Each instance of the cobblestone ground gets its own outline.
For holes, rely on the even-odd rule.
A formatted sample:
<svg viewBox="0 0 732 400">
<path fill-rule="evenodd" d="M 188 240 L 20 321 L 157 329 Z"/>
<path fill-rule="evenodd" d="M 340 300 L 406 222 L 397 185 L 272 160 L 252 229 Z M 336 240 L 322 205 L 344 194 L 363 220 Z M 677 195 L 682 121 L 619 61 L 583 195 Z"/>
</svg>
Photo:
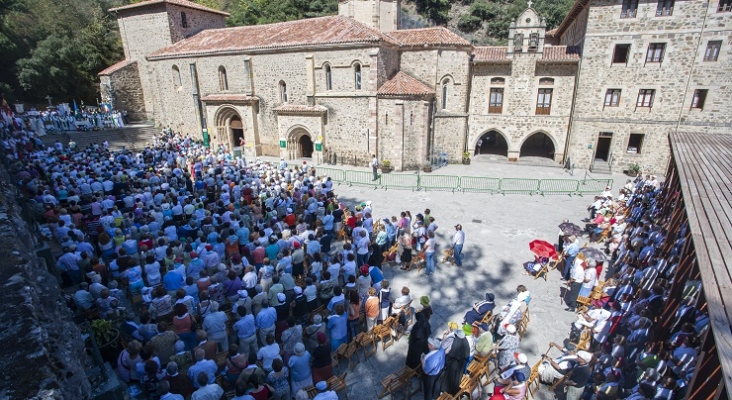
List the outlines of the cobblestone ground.
<svg viewBox="0 0 732 400">
<path fill-rule="evenodd" d="M 352 207 L 363 201 L 372 201 L 375 217 L 385 218 L 409 209 L 413 216 L 429 207 L 439 227 L 437 234 L 438 248 L 436 273 L 429 277 L 415 271 L 407 272 L 395 267 L 384 267 L 384 273 L 395 291 L 406 285 L 411 289 L 412 297 L 416 299 L 425 294 L 430 297 L 435 313 L 431 320 L 433 336 L 442 335 L 449 321 L 461 322 L 464 314 L 473 303 L 483 299 L 486 292 L 495 293 L 497 308 L 505 305 L 515 294 L 516 285 L 523 284 L 531 291 L 530 322 L 520 348 L 529 357 L 529 364 L 535 363 L 546 350 L 550 341 L 561 342 L 568 337 L 570 324 L 575 319 L 573 313 L 564 311 L 565 305 L 560 304 L 560 272 L 552 271 L 546 281 L 523 275 L 523 263 L 534 259 L 527 245 L 533 239 L 542 239 L 555 243 L 558 235 L 557 225 L 565 218 L 583 227 L 582 219 L 588 217 L 586 209 L 592 201 L 592 195 L 579 196 L 498 195 L 433 191 L 383 190 L 342 184 L 335 187 L 339 200 Z M 358 364 L 353 371 L 348 371 L 348 398 L 352 400 L 376 399 L 382 388 L 379 381 L 403 366 L 407 351 L 406 336 L 395 345 Z M 534 165 L 508 164 L 478 158 L 472 165 L 449 165 L 433 173 L 447 175 L 528 178 L 567 178 L 582 179 L 586 171 L 576 170 L 573 177 L 560 168 Z M 463 268 L 441 263 L 441 251 L 448 248 L 456 223 L 461 223 L 466 234 Z M 537 399 L 563 398 L 562 393 L 554 394 L 543 388 Z M 625 183 L 625 176 L 613 176 L 615 191 Z M 422 399 L 422 394 L 418 393 L 411 398 Z M 588 240 L 583 237 L 581 245 Z M 605 175 L 595 178 L 609 178 Z"/>
</svg>

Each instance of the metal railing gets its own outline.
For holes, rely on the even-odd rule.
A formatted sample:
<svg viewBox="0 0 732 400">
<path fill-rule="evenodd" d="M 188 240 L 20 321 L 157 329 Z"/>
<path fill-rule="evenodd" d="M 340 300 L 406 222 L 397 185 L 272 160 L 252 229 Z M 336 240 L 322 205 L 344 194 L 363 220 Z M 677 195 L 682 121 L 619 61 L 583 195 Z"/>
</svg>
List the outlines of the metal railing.
<svg viewBox="0 0 732 400">
<path fill-rule="evenodd" d="M 498 194 L 561 195 L 570 195 L 599 194 L 608 186 L 612 186 L 614 179 L 587 179 L 587 175 L 582 180 L 572 179 L 535 179 L 513 178 L 497 178 L 468 176 L 438 175 L 415 173 L 395 173 L 379 174 L 375 180 L 371 171 L 365 171 L 343 170 L 325 167 L 315 167 L 317 175 L 330 177 L 333 182 L 374 188 L 391 189 L 400 189 L 432 191 L 436 190 L 458 192 L 468 192 Z"/>
</svg>

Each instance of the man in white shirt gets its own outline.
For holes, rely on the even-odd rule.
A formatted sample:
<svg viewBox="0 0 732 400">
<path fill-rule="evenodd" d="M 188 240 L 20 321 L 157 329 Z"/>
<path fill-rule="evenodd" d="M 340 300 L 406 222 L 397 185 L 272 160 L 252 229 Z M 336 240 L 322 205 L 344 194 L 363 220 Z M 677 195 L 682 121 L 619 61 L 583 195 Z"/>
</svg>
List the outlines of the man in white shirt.
<svg viewBox="0 0 732 400">
<path fill-rule="evenodd" d="M 208 381 L 209 381 L 208 372 L 203 371 L 198 374 L 197 379 L 197 383 L 199 384 L 200 388 L 194 392 L 191 396 L 191 400 L 219 400 L 224 393 L 224 391 L 219 385 L 215 383 L 209 384 Z"/>
<path fill-rule="evenodd" d="M 455 225 L 456 232 L 452 238 L 453 254 L 456 266 L 462 266 L 462 251 L 465 239 L 465 235 L 460 224 Z"/>
<path fill-rule="evenodd" d="M 372 170 L 373 174 L 373 179 L 374 181 L 378 179 L 378 169 L 379 163 L 377 158 L 374 154 L 371 163 Z"/>
<path fill-rule="evenodd" d="M 434 232 L 429 230 L 427 234 L 428 238 L 423 246 L 423 250 L 425 255 L 426 265 L 426 275 L 431 275 L 435 270 L 435 257 L 434 259 L 435 247 Z"/>
</svg>

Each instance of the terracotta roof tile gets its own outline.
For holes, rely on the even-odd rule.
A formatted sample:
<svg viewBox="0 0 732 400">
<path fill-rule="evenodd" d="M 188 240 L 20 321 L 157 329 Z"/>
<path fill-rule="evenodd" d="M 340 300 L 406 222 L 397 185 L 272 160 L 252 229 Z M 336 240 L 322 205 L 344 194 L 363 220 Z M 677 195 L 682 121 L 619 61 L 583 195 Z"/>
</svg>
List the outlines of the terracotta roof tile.
<svg viewBox="0 0 732 400">
<path fill-rule="evenodd" d="M 293 104 L 283 104 L 273 109 L 276 113 L 296 113 L 319 114 L 326 113 L 328 109 L 326 107 L 319 105 L 312 106 Z"/>
<path fill-rule="evenodd" d="M 507 57 L 507 47 L 503 46 L 492 46 L 488 47 L 475 47 L 473 52 L 474 56 L 474 62 L 508 62 L 512 61 Z"/>
<path fill-rule="evenodd" d="M 211 8 L 198 4 L 191 1 L 183 0 L 147 0 L 140 2 L 131 4 L 119 7 L 109 9 L 110 12 L 122 11 L 132 9 L 153 5 L 166 3 L 197 10 L 205 11 L 222 15 L 226 16 L 230 16 L 230 14 L 226 12 L 219 10 Z"/>
<path fill-rule="evenodd" d="M 202 97 L 201 101 L 208 102 L 224 102 L 228 101 L 239 102 L 245 102 L 258 101 L 259 98 L 252 96 L 241 94 L 214 94 Z"/>
<path fill-rule="evenodd" d="M 386 82 L 378 89 L 377 94 L 381 96 L 431 96 L 435 95 L 435 91 L 430 87 L 407 74 L 401 71 L 399 71 L 395 76 Z"/>
<path fill-rule="evenodd" d="M 399 44 L 393 39 L 370 27 L 343 16 L 329 16 L 323 17 L 270 24 L 266 25 L 250 26 L 205 30 L 189 38 L 157 51 L 148 56 L 149 59 L 164 58 L 179 56 L 204 55 L 241 52 L 255 50 L 294 48 L 321 45 L 352 44 L 375 44 L 384 42 L 395 45 Z"/>
<path fill-rule="evenodd" d="M 122 60 L 98 73 L 99 76 L 103 76 L 110 75 L 115 72 L 129 65 L 136 63 L 136 61 L 124 60 Z"/>
<path fill-rule="evenodd" d="M 578 62 L 580 59 L 579 48 L 576 46 L 545 46 L 543 50 L 542 61 L 549 62 Z"/>
<path fill-rule="evenodd" d="M 458 35 L 443 27 L 430 27 L 432 28 L 411 29 L 385 32 L 391 37 L 405 47 L 430 46 L 473 46 L 470 42 Z"/>
</svg>

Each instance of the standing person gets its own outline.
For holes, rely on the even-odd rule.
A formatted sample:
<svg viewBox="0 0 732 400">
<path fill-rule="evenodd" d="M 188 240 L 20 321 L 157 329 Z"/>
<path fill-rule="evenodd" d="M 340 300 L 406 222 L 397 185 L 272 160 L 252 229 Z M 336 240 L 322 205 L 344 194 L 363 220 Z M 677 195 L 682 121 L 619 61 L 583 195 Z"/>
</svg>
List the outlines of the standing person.
<svg viewBox="0 0 732 400">
<path fill-rule="evenodd" d="M 425 256 L 426 264 L 426 275 L 431 275 L 435 270 L 435 247 L 434 232 L 429 230 L 427 234 L 428 238 L 423 247 L 423 252 Z"/>
<path fill-rule="evenodd" d="M 409 340 L 408 351 L 406 361 L 406 365 L 415 370 L 420 364 L 421 355 L 429 352 L 428 341 L 429 337 L 431 334 L 431 328 L 427 316 L 422 313 L 416 313 L 415 317 L 416 321 L 409 336 Z"/>
<path fill-rule="evenodd" d="M 571 273 L 570 278 L 568 282 L 568 291 L 565 298 L 565 303 L 567 304 L 567 308 L 565 308 L 565 311 L 575 312 L 576 308 L 576 301 L 582 287 L 584 279 L 584 271 L 582 262 L 576 262 L 571 268 Z"/>
<path fill-rule="evenodd" d="M 445 352 L 436 338 L 430 338 L 428 342 L 429 353 L 421 355 L 421 363 L 423 372 L 422 379 L 425 400 L 433 400 L 440 391 L 436 388 L 439 377 L 445 365 Z"/>
<path fill-rule="evenodd" d="M 465 233 L 463 232 L 461 224 L 455 225 L 456 232 L 452 238 L 453 254 L 455 265 L 459 267 L 462 266 L 462 251 L 465 239 Z"/>
<path fill-rule="evenodd" d="M 482 139 L 479 139 L 476 144 L 476 146 L 474 154 L 475 155 L 481 154 L 481 150 L 482 144 L 483 143 Z"/>
<path fill-rule="evenodd" d="M 373 175 L 373 179 L 374 181 L 378 179 L 378 169 L 379 163 L 377 158 L 375 154 L 371 156 L 373 157 L 372 158 L 371 164 Z"/>
<path fill-rule="evenodd" d="M 563 274 L 563 280 L 569 280 L 570 278 L 571 267 L 574 262 L 575 258 L 579 252 L 580 248 L 579 244 L 575 235 L 571 235 L 567 241 L 568 245 L 564 249 L 565 264 Z"/>
<path fill-rule="evenodd" d="M 454 396 L 460 389 L 460 384 L 466 364 L 467 360 L 470 355 L 470 345 L 464 332 L 460 326 L 453 330 L 454 338 L 446 357 L 445 370 L 446 378 L 443 390 Z"/>
</svg>

